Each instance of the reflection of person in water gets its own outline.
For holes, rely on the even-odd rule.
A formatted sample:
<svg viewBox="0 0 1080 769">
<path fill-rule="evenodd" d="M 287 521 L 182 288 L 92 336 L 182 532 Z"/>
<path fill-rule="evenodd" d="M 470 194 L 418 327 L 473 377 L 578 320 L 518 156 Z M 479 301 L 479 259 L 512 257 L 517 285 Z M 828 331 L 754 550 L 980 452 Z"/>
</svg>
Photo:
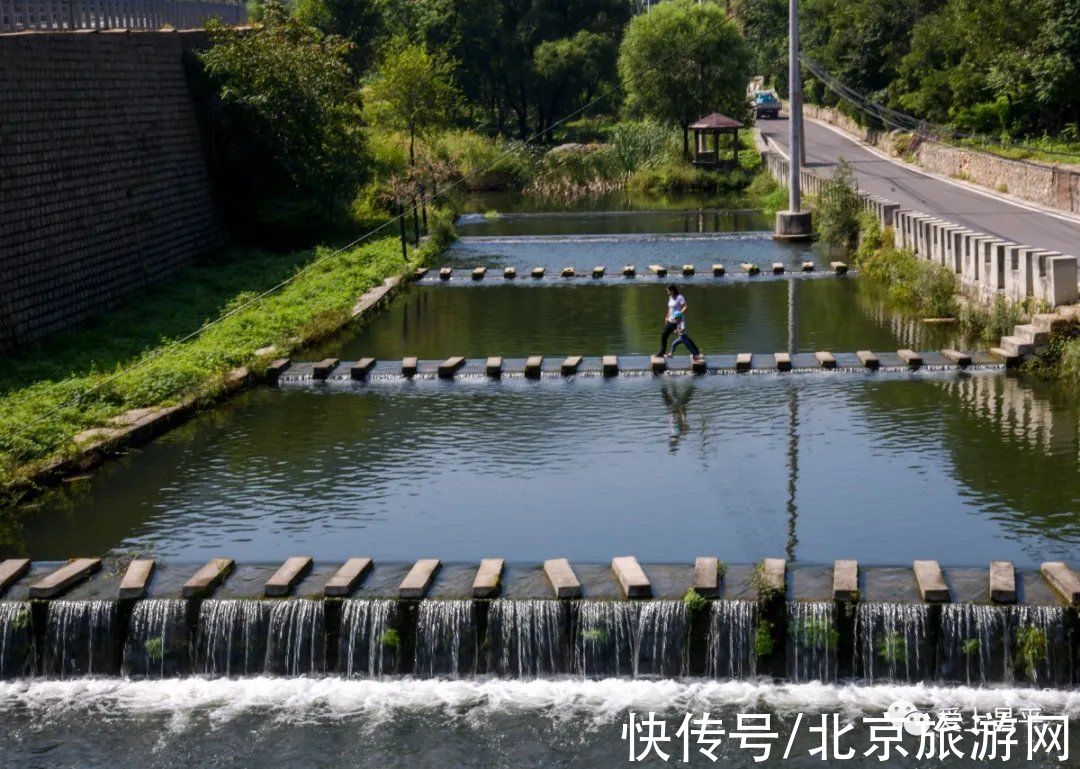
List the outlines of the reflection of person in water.
<svg viewBox="0 0 1080 769">
<path fill-rule="evenodd" d="M 689 385 L 684 388 L 666 382 L 661 388 L 661 395 L 665 403 L 669 419 L 669 447 L 672 452 L 676 451 L 682 438 L 689 430 L 689 424 L 687 416 L 687 407 L 694 391 L 693 385 Z"/>
</svg>

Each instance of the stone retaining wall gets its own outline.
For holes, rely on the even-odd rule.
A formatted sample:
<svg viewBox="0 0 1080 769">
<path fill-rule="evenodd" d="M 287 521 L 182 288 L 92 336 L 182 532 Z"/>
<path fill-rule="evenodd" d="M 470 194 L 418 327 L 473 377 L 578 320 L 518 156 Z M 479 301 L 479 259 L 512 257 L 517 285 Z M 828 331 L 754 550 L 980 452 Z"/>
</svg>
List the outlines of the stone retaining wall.
<svg viewBox="0 0 1080 769">
<path fill-rule="evenodd" d="M 1034 203 L 1072 213 L 1080 213 L 1080 171 L 1061 166 L 1010 159 L 984 152 L 956 147 L 915 137 L 900 142 L 898 134 L 868 129 L 835 109 L 813 105 L 803 105 L 806 116 L 835 126 L 893 157 L 911 158 L 920 168 L 948 177 L 962 179 L 999 192 L 1004 192 Z"/>
<path fill-rule="evenodd" d="M 0 275 L 0 352 L 70 325 L 169 274 L 219 245 L 221 236 L 195 109 L 185 72 L 184 52 L 206 44 L 205 32 L 91 31 L 0 35 Z"/>
</svg>

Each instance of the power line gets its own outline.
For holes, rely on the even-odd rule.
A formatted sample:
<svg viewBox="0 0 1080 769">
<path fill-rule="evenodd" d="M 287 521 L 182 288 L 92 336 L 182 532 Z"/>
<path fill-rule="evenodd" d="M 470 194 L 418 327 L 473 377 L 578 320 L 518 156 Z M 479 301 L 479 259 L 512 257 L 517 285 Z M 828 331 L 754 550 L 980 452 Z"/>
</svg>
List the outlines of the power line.
<svg viewBox="0 0 1080 769">
<path fill-rule="evenodd" d="M 409 214 L 408 208 L 397 215 L 334 251 L 309 263 L 289 277 L 216 318 L 207 322 L 194 331 L 157 349 L 127 367 L 116 372 L 84 392 L 74 395 L 35 418 L 6 433 L 10 438 L 20 435 L 30 428 L 98 392 L 119 379 L 141 368 L 179 346 L 199 336 L 204 332 L 261 301 L 317 267 L 360 245 L 378 233 L 397 223 Z M 483 173 L 514 153 L 517 148 L 511 147 L 459 179 L 419 199 L 410 209 L 422 206 L 458 188 L 471 178 Z M 523 143 L 530 144 L 598 104 L 618 91 L 614 86 L 608 86 L 605 91 L 577 109 L 526 138 Z M 671 51 L 644 69 L 645 73 L 652 72 L 683 53 L 683 49 L 674 46 Z M 691 40 L 694 44 L 733 19 L 735 14 L 728 12 L 722 20 L 703 29 L 701 33 Z M 692 66 L 692 62 L 687 62 L 686 67 Z"/>
</svg>

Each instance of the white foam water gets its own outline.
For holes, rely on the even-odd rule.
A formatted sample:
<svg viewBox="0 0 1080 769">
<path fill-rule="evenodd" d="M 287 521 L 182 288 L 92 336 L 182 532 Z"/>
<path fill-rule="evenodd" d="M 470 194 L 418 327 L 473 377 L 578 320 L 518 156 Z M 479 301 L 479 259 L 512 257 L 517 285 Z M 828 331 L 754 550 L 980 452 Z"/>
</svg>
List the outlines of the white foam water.
<svg viewBox="0 0 1080 769">
<path fill-rule="evenodd" d="M 23 680 L 0 683 L 0 713 L 20 709 L 33 713 L 65 711 L 139 717 L 164 715 L 178 729 L 198 715 L 218 724 L 258 712 L 283 723 L 305 723 L 361 717 L 369 721 L 383 721 L 405 713 L 466 715 L 481 719 L 487 716 L 530 714 L 602 725 L 623 718 L 628 710 L 679 713 L 726 709 L 744 712 L 865 714 L 881 715 L 896 700 L 908 700 L 927 712 L 949 707 L 984 712 L 996 708 L 1037 709 L 1044 713 L 1080 717 L 1080 691 L 1014 688 L 893 685 L 777 684 L 763 681 L 651 680 L 557 678 L 525 681 L 487 678 L 463 680 L 429 679 L 378 680 L 329 678 L 273 678 L 209 679 L 195 677 L 179 679 L 149 680 L 111 679 Z"/>
</svg>

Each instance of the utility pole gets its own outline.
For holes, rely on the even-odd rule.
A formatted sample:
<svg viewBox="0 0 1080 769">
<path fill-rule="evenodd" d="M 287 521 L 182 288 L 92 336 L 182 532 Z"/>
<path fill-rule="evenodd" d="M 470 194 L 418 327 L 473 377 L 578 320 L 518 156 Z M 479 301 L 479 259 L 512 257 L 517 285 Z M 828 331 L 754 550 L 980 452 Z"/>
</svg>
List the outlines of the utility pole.
<svg viewBox="0 0 1080 769">
<path fill-rule="evenodd" d="M 810 212 L 801 210 L 800 170 L 803 159 L 802 145 L 802 96 L 799 57 L 799 31 L 798 0 L 789 0 L 789 181 L 789 210 L 777 212 L 776 219 L 775 238 L 781 240 L 807 240 L 812 234 Z"/>
</svg>

